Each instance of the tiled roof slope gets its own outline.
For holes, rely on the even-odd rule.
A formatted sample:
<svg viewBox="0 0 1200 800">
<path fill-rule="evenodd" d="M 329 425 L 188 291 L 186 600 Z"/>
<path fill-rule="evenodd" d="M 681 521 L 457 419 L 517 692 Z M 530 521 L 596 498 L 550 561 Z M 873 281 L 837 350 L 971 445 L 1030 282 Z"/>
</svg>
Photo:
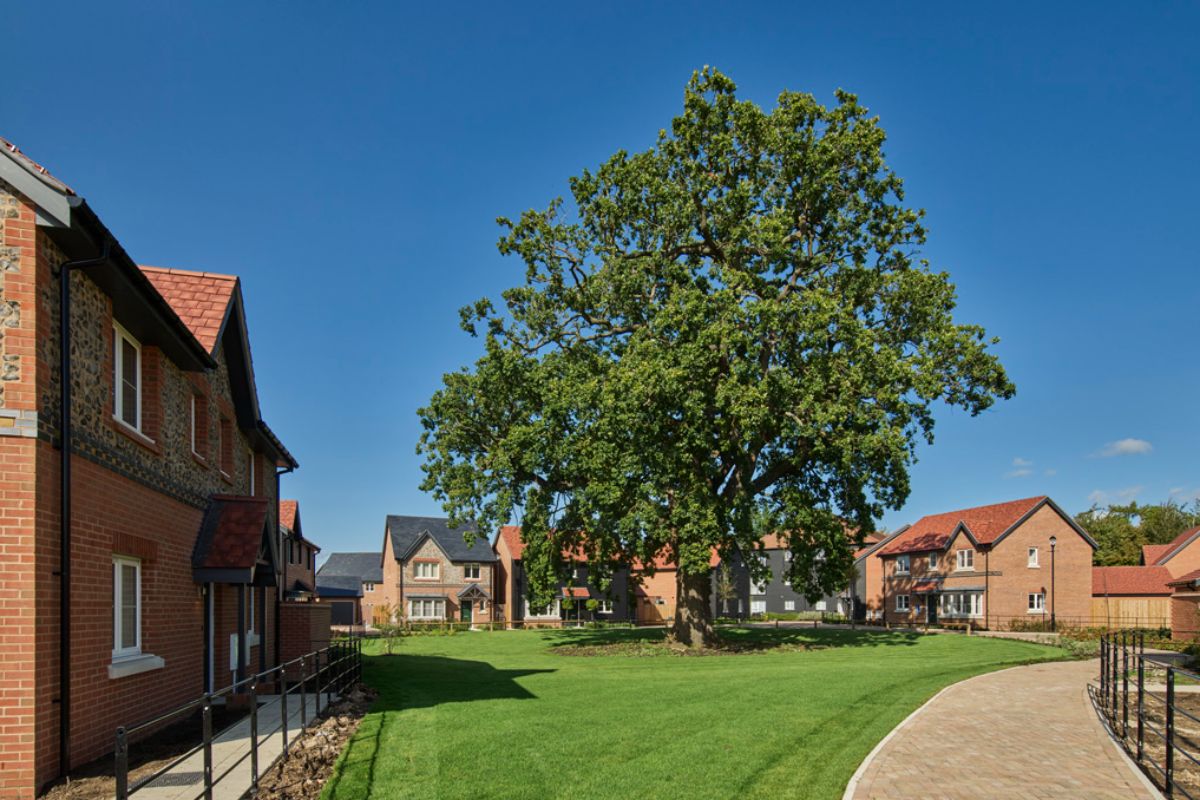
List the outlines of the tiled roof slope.
<svg viewBox="0 0 1200 800">
<path fill-rule="evenodd" d="M 890 544 L 880 551 L 880 555 L 890 555 L 909 552 L 918 552 L 944 549 L 959 522 L 964 523 L 979 544 L 990 544 L 1006 532 L 1026 514 L 1048 498 L 1044 496 L 1028 498 L 922 517 Z"/>
<path fill-rule="evenodd" d="M 353 553 L 331 553 L 317 573 L 317 580 L 320 585 L 323 579 L 335 577 L 351 577 L 363 581 L 379 583 L 383 581 L 381 558 L 379 552 L 355 552 Z"/>
<path fill-rule="evenodd" d="M 298 500 L 280 500 L 280 523 L 290 531 L 294 531 L 295 527 L 298 508 Z"/>
<path fill-rule="evenodd" d="M 193 566 L 198 569 L 250 569 L 255 566 L 262 544 L 269 506 L 265 498 L 223 496 L 213 496 L 204 518 L 193 557 Z"/>
<path fill-rule="evenodd" d="M 1154 564 L 1159 565 L 1165 564 L 1181 548 L 1200 533 L 1200 525 L 1186 530 L 1169 543 L 1164 545 L 1145 545 L 1142 549 L 1144 562 L 1148 565 Z"/>
<path fill-rule="evenodd" d="M 1173 579 L 1165 566 L 1110 566 L 1108 567 L 1092 567 L 1093 587 L 1092 592 L 1094 596 L 1115 595 L 1170 595 L 1171 591 L 1167 584 Z"/>
<path fill-rule="evenodd" d="M 399 559 L 407 558 L 415 545 L 426 533 L 435 540 L 451 561 L 495 562 L 497 558 L 485 537 L 477 536 L 469 546 L 464 538 L 464 532 L 474 530 L 474 526 L 451 529 L 447 518 L 441 518 L 389 515 L 386 521 L 386 528 L 392 542 L 394 556 Z"/>
<path fill-rule="evenodd" d="M 140 265 L 142 271 L 189 329 L 210 354 L 214 353 L 238 280 L 236 276 L 155 267 Z"/>
</svg>

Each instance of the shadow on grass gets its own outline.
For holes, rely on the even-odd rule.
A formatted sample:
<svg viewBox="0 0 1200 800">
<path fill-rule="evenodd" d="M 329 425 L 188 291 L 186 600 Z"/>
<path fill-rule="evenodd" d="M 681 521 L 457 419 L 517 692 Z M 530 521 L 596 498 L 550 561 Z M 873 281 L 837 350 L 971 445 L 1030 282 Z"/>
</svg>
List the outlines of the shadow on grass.
<svg viewBox="0 0 1200 800">
<path fill-rule="evenodd" d="M 736 650 L 767 650 L 779 647 L 809 647 L 815 649 L 838 647 L 898 646 L 914 646 L 922 635 L 916 632 L 896 630 L 863 629 L 857 630 L 818 628 L 772 628 L 723 626 L 716 630 L 725 645 Z M 569 647 L 573 648 L 645 643 L 654 644 L 666 641 L 667 630 L 660 628 L 638 629 L 601 629 L 578 628 L 548 630 L 543 634 L 553 648 Z"/>
<path fill-rule="evenodd" d="M 430 707 L 443 704 L 501 699 L 531 699 L 537 697 L 516 682 L 517 678 L 556 671 L 552 669 L 499 669 L 487 662 L 428 655 L 364 656 L 364 681 L 380 693 L 371 711 L 381 711 Z"/>
</svg>

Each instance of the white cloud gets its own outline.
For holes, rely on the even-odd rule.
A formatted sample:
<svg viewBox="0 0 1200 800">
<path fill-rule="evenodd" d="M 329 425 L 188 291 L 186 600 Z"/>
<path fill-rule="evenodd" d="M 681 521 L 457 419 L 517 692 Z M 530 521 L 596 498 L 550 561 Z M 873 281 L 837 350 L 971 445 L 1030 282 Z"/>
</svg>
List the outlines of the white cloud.
<svg viewBox="0 0 1200 800">
<path fill-rule="evenodd" d="M 1032 470 L 1028 468 L 1018 468 L 1005 473 L 1005 478 L 1015 478 L 1026 477 L 1032 474 Z"/>
<path fill-rule="evenodd" d="M 1012 465 L 1019 468 L 1024 467 L 1029 467 L 1033 466 L 1033 461 L 1018 457 L 1013 459 Z"/>
<path fill-rule="evenodd" d="M 1126 438 L 1111 442 L 1094 456 L 1103 458 L 1127 455 L 1149 454 L 1153 449 L 1152 444 L 1145 440 L 1134 438 Z"/>
<path fill-rule="evenodd" d="M 1184 504 L 1200 501 L 1200 487 L 1189 490 L 1182 487 L 1170 488 L 1168 495 L 1169 499 Z"/>
<path fill-rule="evenodd" d="M 1107 505 L 1117 502 L 1127 503 L 1133 500 L 1141 493 L 1144 488 L 1142 485 L 1135 485 L 1112 491 L 1106 491 L 1098 489 L 1092 491 L 1088 496 L 1088 501 L 1094 505 Z"/>
<path fill-rule="evenodd" d="M 1051 477 L 1056 475 L 1058 471 L 1052 468 L 1044 470 L 1044 476 Z"/>
</svg>

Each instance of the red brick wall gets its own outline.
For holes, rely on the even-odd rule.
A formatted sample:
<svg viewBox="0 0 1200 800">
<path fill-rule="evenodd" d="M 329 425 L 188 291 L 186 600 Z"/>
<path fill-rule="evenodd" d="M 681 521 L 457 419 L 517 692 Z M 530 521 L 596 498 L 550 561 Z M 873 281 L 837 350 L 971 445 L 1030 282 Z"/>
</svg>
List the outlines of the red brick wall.
<svg viewBox="0 0 1200 800">
<path fill-rule="evenodd" d="M 331 606 L 326 603 L 289 603 L 280 605 L 281 661 L 286 662 L 308 653 L 328 646 L 331 638 Z"/>
</svg>

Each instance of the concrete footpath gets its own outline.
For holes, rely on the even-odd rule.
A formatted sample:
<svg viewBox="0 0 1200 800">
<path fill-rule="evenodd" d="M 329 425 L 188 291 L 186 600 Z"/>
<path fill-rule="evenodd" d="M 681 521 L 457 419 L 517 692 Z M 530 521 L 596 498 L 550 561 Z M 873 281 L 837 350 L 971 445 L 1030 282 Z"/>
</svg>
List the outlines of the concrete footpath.
<svg viewBox="0 0 1200 800">
<path fill-rule="evenodd" d="M 248 715 L 213 739 L 213 778 L 216 783 L 213 790 L 214 800 L 238 800 L 250 789 L 252 782 L 250 751 L 250 719 Z M 194 754 L 163 775 L 132 793 L 131 797 L 148 800 L 191 800 L 204 790 L 203 751 Z M 283 722 L 279 696 L 264 696 L 258 708 L 258 773 L 263 774 L 283 753 Z M 288 696 L 287 734 L 290 745 L 301 732 L 301 703 L 299 693 Z M 310 692 L 304 707 L 308 724 L 328 706 L 325 693 L 317 696 Z"/>
<path fill-rule="evenodd" d="M 897 727 L 865 760 L 847 787 L 843 800 L 947 800 L 1085 798 L 1089 800 L 1124 800 L 1162 797 L 1103 729 L 1087 693 L 1087 685 L 1099 672 L 1098 660 L 1038 664 L 1009 669 L 965 680 L 946 688 Z"/>
</svg>

